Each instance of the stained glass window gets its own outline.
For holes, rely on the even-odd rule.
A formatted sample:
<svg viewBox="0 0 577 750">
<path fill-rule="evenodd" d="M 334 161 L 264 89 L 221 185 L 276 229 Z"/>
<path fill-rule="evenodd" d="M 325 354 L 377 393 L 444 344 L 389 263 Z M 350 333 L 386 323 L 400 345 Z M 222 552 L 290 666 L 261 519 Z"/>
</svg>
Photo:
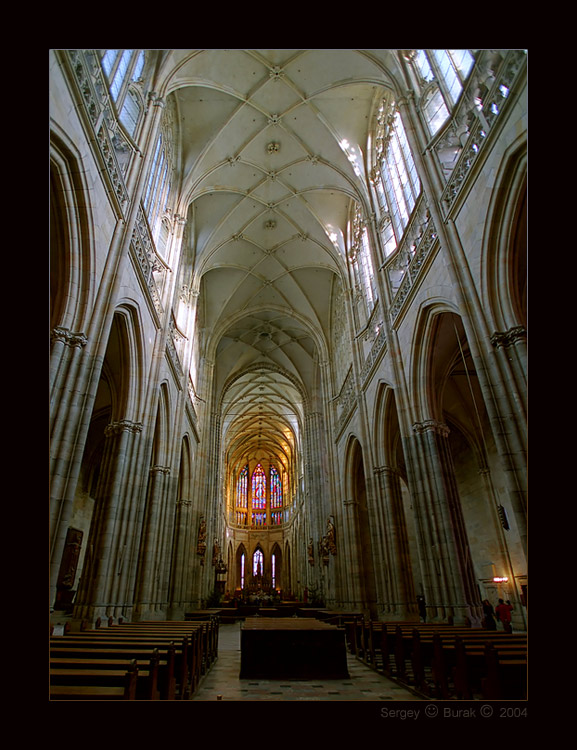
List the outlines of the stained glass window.
<svg viewBox="0 0 577 750">
<path fill-rule="evenodd" d="M 262 550 L 257 549 L 253 556 L 253 576 L 262 576 L 264 569 L 264 558 Z"/>
<path fill-rule="evenodd" d="M 248 465 L 241 470 L 237 483 L 236 504 L 237 508 L 247 508 L 248 490 Z"/>
<path fill-rule="evenodd" d="M 271 580 L 273 589 L 276 588 L 276 555 L 272 553 L 271 560 Z"/>
<path fill-rule="evenodd" d="M 271 494 L 271 508 L 276 509 L 281 508 L 283 504 L 282 493 L 282 486 L 279 474 L 274 465 L 270 470 Z"/>
<path fill-rule="evenodd" d="M 260 463 L 258 464 L 252 476 L 252 507 L 256 510 L 265 510 L 266 506 L 266 475 Z"/>
<path fill-rule="evenodd" d="M 245 555 L 246 554 L 242 553 L 240 563 L 240 575 L 241 589 L 244 589 L 245 577 Z"/>
<path fill-rule="evenodd" d="M 266 525 L 266 512 L 252 512 L 252 526 L 262 526 Z"/>
</svg>

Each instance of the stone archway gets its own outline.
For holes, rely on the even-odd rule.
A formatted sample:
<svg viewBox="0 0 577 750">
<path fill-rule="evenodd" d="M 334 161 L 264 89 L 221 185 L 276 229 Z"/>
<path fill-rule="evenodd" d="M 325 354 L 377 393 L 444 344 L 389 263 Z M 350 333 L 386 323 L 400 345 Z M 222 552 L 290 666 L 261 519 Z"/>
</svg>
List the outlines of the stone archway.
<svg viewBox="0 0 577 750">
<path fill-rule="evenodd" d="M 377 618 L 377 591 L 375 577 L 371 512 L 369 506 L 365 469 L 362 449 L 358 440 L 353 439 L 350 445 L 347 466 L 347 475 L 350 497 L 348 522 L 351 542 L 349 575 L 354 597 L 360 599 L 359 604 L 372 618 Z"/>
</svg>

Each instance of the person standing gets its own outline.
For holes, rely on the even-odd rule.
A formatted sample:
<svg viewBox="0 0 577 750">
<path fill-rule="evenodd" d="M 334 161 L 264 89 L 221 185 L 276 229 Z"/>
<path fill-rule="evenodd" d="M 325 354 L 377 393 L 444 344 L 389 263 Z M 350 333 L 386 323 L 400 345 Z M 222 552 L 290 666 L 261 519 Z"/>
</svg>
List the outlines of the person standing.
<svg viewBox="0 0 577 750">
<path fill-rule="evenodd" d="M 417 599 L 419 614 L 422 619 L 423 623 L 426 623 L 426 618 L 427 614 L 426 609 L 426 603 L 424 595 L 417 595 Z"/>
<path fill-rule="evenodd" d="M 502 599 L 499 599 L 499 602 L 495 610 L 496 615 L 499 621 L 503 624 L 503 628 L 505 632 L 510 633 L 512 632 L 511 619 L 511 613 L 514 609 L 508 600 L 506 604 Z"/>
<path fill-rule="evenodd" d="M 492 630 L 496 630 L 497 626 L 496 622 L 494 618 L 495 613 L 493 607 L 487 598 L 483 602 L 484 619 L 484 623 L 485 629 Z"/>
</svg>

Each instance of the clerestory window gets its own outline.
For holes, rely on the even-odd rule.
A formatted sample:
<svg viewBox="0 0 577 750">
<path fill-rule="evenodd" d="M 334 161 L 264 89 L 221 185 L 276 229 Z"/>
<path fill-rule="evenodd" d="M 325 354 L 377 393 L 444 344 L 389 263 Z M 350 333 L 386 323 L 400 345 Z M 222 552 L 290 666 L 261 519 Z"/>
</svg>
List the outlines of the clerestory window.
<svg viewBox="0 0 577 750">
<path fill-rule="evenodd" d="M 235 515 L 236 523 L 240 525 L 246 525 L 247 521 L 248 495 L 248 464 L 241 471 L 237 481 L 236 492 Z"/>
<path fill-rule="evenodd" d="M 446 121 L 458 100 L 464 87 L 465 82 L 473 67 L 475 60 L 470 50 L 414 50 L 408 58 L 413 65 L 417 76 L 418 84 L 422 92 L 421 108 L 426 123 L 431 135 L 435 134 Z"/>
<path fill-rule="evenodd" d="M 140 78 L 143 72 L 145 61 L 145 52 L 141 50 L 106 50 L 101 59 L 101 65 L 109 84 L 110 95 L 116 107 L 120 121 L 130 135 L 134 136 L 143 109 L 139 93 L 134 85 Z"/>
<path fill-rule="evenodd" d="M 360 204 L 355 204 L 351 230 L 351 248 L 349 254 L 354 278 L 355 288 L 364 300 L 365 308 L 365 315 L 369 316 L 376 302 L 377 295 L 374 269 L 372 261 L 367 227 L 362 215 Z"/>
<path fill-rule="evenodd" d="M 381 216 L 380 227 L 381 237 L 385 257 L 389 256 L 399 244 L 421 191 L 421 185 L 416 166 L 400 113 L 394 102 L 388 97 L 384 97 L 378 110 L 374 157 L 375 167 L 373 179 Z"/>
</svg>

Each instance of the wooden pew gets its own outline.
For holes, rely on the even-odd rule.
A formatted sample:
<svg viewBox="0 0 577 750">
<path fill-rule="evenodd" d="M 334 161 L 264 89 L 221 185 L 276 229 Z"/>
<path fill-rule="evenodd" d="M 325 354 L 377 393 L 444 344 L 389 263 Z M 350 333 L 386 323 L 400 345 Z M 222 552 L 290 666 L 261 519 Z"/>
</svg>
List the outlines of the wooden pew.
<svg viewBox="0 0 577 750">
<path fill-rule="evenodd" d="M 129 638 L 120 641 L 109 638 L 94 638 L 86 635 L 81 638 L 67 636 L 52 639 L 50 645 L 51 668 L 58 669 L 63 667 L 82 669 L 97 668 L 103 670 L 116 668 L 119 662 L 124 663 L 130 660 L 150 665 L 157 652 L 158 664 L 154 668 L 157 673 L 156 683 L 160 699 L 165 700 L 184 699 L 187 693 L 189 676 L 188 667 L 188 644 L 186 638 L 178 645 L 173 642 L 134 641 Z"/>
<path fill-rule="evenodd" d="M 218 654 L 218 620 L 215 616 L 206 621 L 143 621 L 135 623 L 124 623 L 90 631 L 85 630 L 67 637 L 81 639 L 81 643 L 85 644 L 85 639 L 90 638 L 92 647 L 109 647 L 113 645 L 117 648 L 128 647 L 130 641 L 130 648 L 155 645 L 160 648 L 166 648 L 176 640 L 181 639 L 177 652 L 177 661 L 175 672 L 179 686 L 179 699 L 187 699 L 197 687 L 202 675 L 208 671 Z"/>
<path fill-rule="evenodd" d="M 523 680 L 519 678 L 519 663 L 526 663 L 526 634 L 514 634 L 441 624 L 365 622 L 361 624 L 358 620 L 348 638 L 353 638 L 357 657 L 376 670 L 418 690 L 422 694 L 446 699 L 450 697 L 473 698 L 483 695 L 496 695 L 505 690 L 508 697 L 524 698 Z M 488 642 L 492 645 L 499 667 L 492 665 L 493 651 L 488 655 L 484 652 Z M 518 675 L 513 679 L 516 670 Z"/>
<path fill-rule="evenodd" d="M 62 682 L 50 686 L 50 700 L 136 700 L 139 671 L 135 661 L 133 661 L 126 670 L 121 673 L 121 680 L 117 683 L 100 685 L 88 684 L 66 684 Z"/>
<path fill-rule="evenodd" d="M 492 643 L 488 643 L 485 648 L 485 670 L 486 674 L 481 683 L 483 698 L 490 700 L 513 699 L 521 697 L 527 698 L 527 656 L 502 649 L 499 651 Z"/>
</svg>

